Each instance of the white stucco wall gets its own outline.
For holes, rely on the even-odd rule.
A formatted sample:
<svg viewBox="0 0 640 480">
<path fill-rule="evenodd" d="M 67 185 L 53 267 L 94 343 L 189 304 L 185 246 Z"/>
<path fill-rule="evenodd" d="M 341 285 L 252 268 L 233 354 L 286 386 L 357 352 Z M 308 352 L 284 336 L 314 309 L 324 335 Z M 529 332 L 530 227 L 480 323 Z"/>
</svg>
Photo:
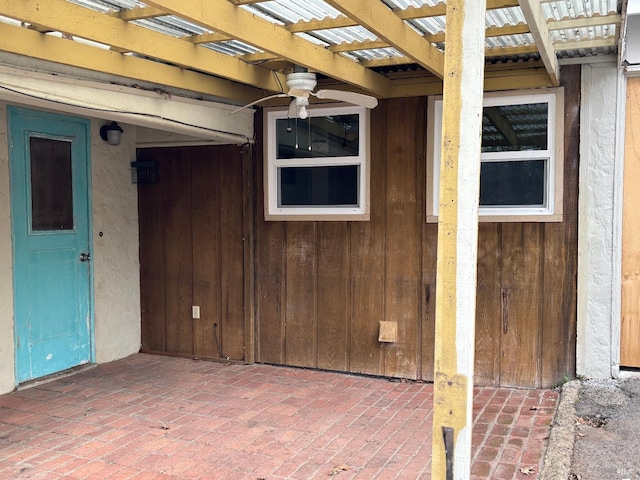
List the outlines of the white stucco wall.
<svg viewBox="0 0 640 480">
<path fill-rule="evenodd" d="M 137 187 L 131 181 L 130 162 L 135 160 L 135 127 L 122 124 L 124 131 L 120 146 L 110 146 L 99 137 L 99 127 L 107 122 L 93 119 L 91 127 L 92 175 L 93 246 L 92 257 L 94 276 L 95 347 L 96 361 L 100 363 L 114 360 L 139 351 L 141 341 L 140 298 L 138 240 Z"/>
<path fill-rule="evenodd" d="M 579 228 L 577 358 L 577 374 L 591 378 L 606 378 L 617 375 L 619 352 L 619 222 L 616 204 L 622 172 L 620 155 L 617 151 L 620 126 L 620 109 L 624 108 L 618 102 L 621 77 L 614 62 L 582 66 L 581 128 L 580 133 Z"/>
<path fill-rule="evenodd" d="M 120 146 L 111 146 L 102 141 L 99 135 L 99 127 L 108 122 L 101 120 L 91 119 L 92 221 L 93 248 L 91 252 L 93 269 L 95 336 L 94 334 L 95 360 L 100 363 L 118 359 L 138 351 L 140 346 L 140 307 L 137 206 L 137 188 L 131 183 L 130 162 L 135 159 L 135 127 L 123 124 L 124 132 Z M 15 387 L 15 377 L 13 319 L 12 261 L 9 177 L 6 104 L 0 101 L 0 333 L 0 394 L 10 391 Z"/>
</svg>

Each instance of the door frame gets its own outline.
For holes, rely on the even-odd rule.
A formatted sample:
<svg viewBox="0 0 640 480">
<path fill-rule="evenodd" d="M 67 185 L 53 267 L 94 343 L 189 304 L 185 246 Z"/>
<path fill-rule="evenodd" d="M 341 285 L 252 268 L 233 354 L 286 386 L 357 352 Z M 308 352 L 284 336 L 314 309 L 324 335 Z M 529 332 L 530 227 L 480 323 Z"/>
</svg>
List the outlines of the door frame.
<svg viewBox="0 0 640 480">
<path fill-rule="evenodd" d="M 8 148 L 9 178 L 10 192 L 9 196 L 11 217 L 12 267 L 13 299 L 13 331 L 14 353 L 13 357 L 14 365 L 14 385 L 19 386 L 18 339 L 18 332 L 16 315 L 17 309 L 16 287 L 17 277 L 15 270 L 16 248 L 16 235 L 14 225 L 14 215 L 24 213 L 26 205 L 15 205 L 13 193 L 17 179 L 13 177 L 16 175 L 13 165 L 14 133 L 13 126 L 18 117 L 39 119 L 51 121 L 62 121 L 74 123 L 85 130 L 85 142 L 78 147 L 82 152 L 86 159 L 84 167 L 87 185 L 85 198 L 87 209 L 87 240 L 90 253 L 94 247 L 92 222 L 93 218 L 92 207 L 91 143 L 91 121 L 85 118 L 62 114 L 57 112 L 45 111 L 15 106 L 7 104 L 6 108 Z M 95 312 L 94 269 L 93 264 L 91 260 L 88 265 L 88 296 L 87 301 L 89 356 L 88 363 L 95 363 Z M 37 380 L 35 378 L 27 381 Z"/>
</svg>

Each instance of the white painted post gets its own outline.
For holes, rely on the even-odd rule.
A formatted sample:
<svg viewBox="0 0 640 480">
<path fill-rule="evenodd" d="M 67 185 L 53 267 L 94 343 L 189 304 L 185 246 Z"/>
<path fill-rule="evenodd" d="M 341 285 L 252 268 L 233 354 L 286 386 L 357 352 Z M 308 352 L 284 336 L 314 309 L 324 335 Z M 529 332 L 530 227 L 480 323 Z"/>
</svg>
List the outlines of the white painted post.
<svg viewBox="0 0 640 480">
<path fill-rule="evenodd" d="M 437 260 L 433 437 L 432 444 L 432 480 L 468 479 L 471 471 L 471 447 L 475 334 L 475 317 L 479 183 L 484 63 L 485 2 L 476 0 L 447 0 L 446 15 L 446 42 L 443 95 L 443 120 L 441 156 Z"/>
</svg>

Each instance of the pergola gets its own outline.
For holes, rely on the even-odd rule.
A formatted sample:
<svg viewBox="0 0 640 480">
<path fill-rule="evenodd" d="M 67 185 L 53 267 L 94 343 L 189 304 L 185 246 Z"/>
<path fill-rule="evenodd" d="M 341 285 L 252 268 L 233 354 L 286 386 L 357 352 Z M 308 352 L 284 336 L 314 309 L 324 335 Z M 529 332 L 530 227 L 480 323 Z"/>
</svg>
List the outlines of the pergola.
<svg viewBox="0 0 640 480">
<path fill-rule="evenodd" d="M 443 94 L 443 123 L 438 238 L 433 455 L 433 479 L 468 478 L 470 467 L 472 408 L 480 138 L 483 91 L 557 86 L 560 82 L 560 63 L 577 63 L 617 53 L 626 5 L 616 0 L 489 0 L 485 3 L 478 0 L 299 0 L 144 0 L 0 0 L 0 51 L 107 74 L 133 82 L 140 81 L 196 93 L 239 105 L 286 89 L 286 73 L 301 67 L 318 74 L 320 86 L 358 91 L 380 98 Z"/>
<path fill-rule="evenodd" d="M 189 2 L 120 0 L 65 0 L 0 2 L 0 34 L 4 51 L 87 69 L 207 94 L 241 103 L 254 100 L 268 92 L 281 92 L 285 83 L 284 72 L 296 65 L 324 75 L 324 83 L 358 89 L 382 98 L 441 93 L 447 28 L 446 4 L 437 0 L 378 0 L 374 1 L 338 0 L 198 0 Z M 619 42 L 621 10 L 618 0 L 487 0 L 484 26 L 486 69 L 485 91 L 558 85 L 558 62 L 615 53 Z"/>
</svg>

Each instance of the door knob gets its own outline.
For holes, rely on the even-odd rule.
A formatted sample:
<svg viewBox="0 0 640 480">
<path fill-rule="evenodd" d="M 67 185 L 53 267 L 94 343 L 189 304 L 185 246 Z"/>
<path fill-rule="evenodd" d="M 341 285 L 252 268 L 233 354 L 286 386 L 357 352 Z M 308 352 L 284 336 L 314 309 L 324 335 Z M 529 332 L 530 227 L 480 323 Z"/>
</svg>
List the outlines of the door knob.
<svg viewBox="0 0 640 480">
<path fill-rule="evenodd" d="M 83 262 L 90 261 L 91 259 L 90 254 L 86 253 L 81 253 L 80 256 L 80 261 Z"/>
</svg>

